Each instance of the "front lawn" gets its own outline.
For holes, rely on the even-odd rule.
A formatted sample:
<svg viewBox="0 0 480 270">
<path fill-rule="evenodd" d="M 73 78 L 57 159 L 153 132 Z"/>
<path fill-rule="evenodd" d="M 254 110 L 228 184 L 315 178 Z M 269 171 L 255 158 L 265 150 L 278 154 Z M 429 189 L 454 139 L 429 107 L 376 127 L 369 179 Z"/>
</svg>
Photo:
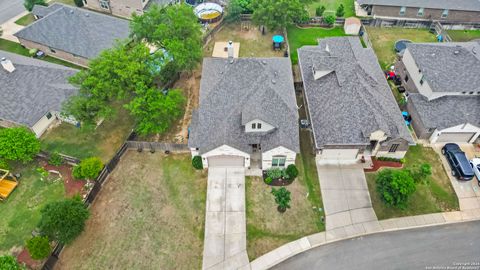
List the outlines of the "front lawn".
<svg viewBox="0 0 480 270">
<path fill-rule="evenodd" d="M 295 25 L 292 25 L 288 27 L 287 26 L 288 40 L 290 50 L 292 63 L 295 64 L 298 62 L 298 58 L 297 49 L 303 46 L 308 45 L 317 45 L 319 38 L 331 37 L 340 36 L 346 36 L 342 27 L 331 28 L 331 29 L 317 27 L 301 28 Z"/>
<path fill-rule="evenodd" d="M 40 218 L 40 209 L 49 202 L 60 200 L 65 197 L 65 191 L 63 181 L 51 182 L 40 180 L 40 175 L 36 170 L 38 166 L 36 162 L 32 162 L 27 164 L 16 164 L 11 171 L 16 174 L 20 172 L 21 176 L 19 180 L 19 184 L 6 201 L 0 202 L 0 211 L 1 215 L 0 222 L 0 255 L 9 254 L 12 252 L 17 252 L 21 250 L 26 240 L 32 236 L 32 231 L 35 229 Z"/>
<path fill-rule="evenodd" d="M 405 157 L 406 161 L 403 168 L 410 169 L 424 163 L 429 163 L 432 167 L 432 175 L 428 184 L 417 183 L 415 193 L 409 198 L 406 209 L 400 209 L 386 206 L 382 200 L 376 188 L 375 180 L 378 173 L 366 173 L 367 181 L 374 210 L 379 219 L 385 219 L 397 217 L 417 215 L 439 212 L 459 210 L 459 203 L 450 181 L 443 168 L 442 163 L 436 152 L 431 148 L 420 145 L 410 147 Z"/>
<path fill-rule="evenodd" d="M 15 20 L 15 24 L 22 25 L 22 26 L 26 26 L 30 24 L 35 21 L 35 18 L 33 14 L 32 13 L 28 13 L 28 14 L 22 17 L 16 21 Z"/>
<path fill-rule="evenodd" d="M 382 69 L 386 69 L 394 63 L 396 58 L 396 54 L 394 50 L 394 43 L 398 40 L 405 39 L 410 40 L 414 42 L 436 42 L 436 36 L 425 29 L 417 29 L 395 28 L 366 27 L 369 39 L 378 58 L 380 65 Z"/>
<path fill-rule="evenodd" d="M 114 171 L 106 181 L 91 208 L 91 216 L 86 225 L 85 231 L 71 244 L 62 251 L 56 269 L 201 269 L 202 261 L 207 175 L 204 171 L 195 171 L 192 167 L 190 154 L 182 155 L 127 151 Z"/>
<path fill-rule="evenodd" d="M 95 129 L 79 128 L 67 123 L 61 123 L 60 125 L 49 130 L 41 137 L 42 149 L 49 152 L 57 152 L 81 159 L 94 156 L 100 157 L 104 163 L 109 161 L 120 147 L 131 132 L 134 125 L 133 120 L 130 116 L 127 110 L 117 107 L 117 112 L 113 117 L 105 120 Z"/>
<path fill-rule="evenodd" d="M 355 16 L 354 1 L 355 0 L 313 0 L 312 2 L 308 4 L 306 8 L 309 13 L 310 16 L 312 17 L 316 16 L 315 12 L 317 7 L 319 7 L 323 5 L 326 9 L 324 15 L 330 14 L 335 14 L 337 9 L 340 5 L 341 4 L 343 4 L 345 8 L 345 13 L 344 17 L 347 18 L 353 16 Z"/>
<path fill-rule="evenodd" d="M 453 41 L 458 42 L 463 42 L 470 41 L 476 39 L 480 39 L 480 30 L 447 30 L 448 35 L 451 37 Z"/>
</svg>

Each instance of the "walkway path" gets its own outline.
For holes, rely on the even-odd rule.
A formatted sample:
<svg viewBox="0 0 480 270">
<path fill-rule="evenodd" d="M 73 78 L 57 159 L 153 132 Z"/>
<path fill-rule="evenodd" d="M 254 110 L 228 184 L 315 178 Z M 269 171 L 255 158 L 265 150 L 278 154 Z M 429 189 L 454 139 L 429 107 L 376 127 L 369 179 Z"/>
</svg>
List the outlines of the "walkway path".
<svg viewBox="0 0 480 270">
<path fill-rule="evenodd" d="M 203 269 L 249 269 L 249 262 L 246 250 L 246 227 L 245 204 L 245 168 L 237 168 L 210 167 L 208 173 L 207 202 L 203 259 Z"/>
<path fill-rule="evenodd" d="M 26 11 L 24 11 L 19 14 L 13 17 L 2 24 L 0 25 L 1 29 L 2 27 L 3 33 L 1 37 L 3 39 L 9 40 L 14 42 L 19 43 L 19 41 L 13 34 L 23 29 L 25 27 L 14 23 L 19 19 L 29 13 Z"/>
</svg>

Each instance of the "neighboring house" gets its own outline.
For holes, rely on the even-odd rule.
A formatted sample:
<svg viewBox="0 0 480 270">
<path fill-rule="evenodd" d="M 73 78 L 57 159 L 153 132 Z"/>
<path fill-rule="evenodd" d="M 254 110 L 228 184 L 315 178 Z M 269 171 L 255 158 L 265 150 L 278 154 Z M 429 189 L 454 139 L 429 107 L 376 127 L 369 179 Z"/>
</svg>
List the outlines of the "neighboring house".
<svg viewBox="0 0 480 270">
<path fill-rule="evenodd" d="M 151 5 L 156 4 L 162 6 L 179 3 L 181 0 L 89 0 L 85 6 L 85 7 L 106 13 L 112 14 L 112 15 L 130 18 L 133 12 L 140 15 L 150 7 Z"/>
<path fill-rule="evenodd" d="M 241 58 L 235 59 L 205 58 L 203 62 L 202 77 L 200 88 L 199 108 L 193 112 L 192 121 L 188 143 L 193 156 L 201 155 L 204 167 L 215 166 L 240 166 L 265 169 L 276 167 L 282 168 L 295 163 L 296 155 L 299 151 L 298 113 L 293 83 L 291 64 L 288 58 Z"/>
<path fill-rule="evenodd" d="M 96 57 L 104 50 L 113 47 L 118 40 L 124 40 L 129 38 L 129 21 L 127 20 L 57 3 L 47 8 L 39 8 L 35 6 L 36 11 L 36 16 L 41 18 L 18 32 L 14 34 L 19 40 L 22 45 L 28 48 L 35 48 L 43 51 L 47 54 L 82 66 L 88 66 L 89 60 Z"/>
<path fill-rule="evenodd" d="M 356 3 L 366 12 L 368 16 L 372 16 L 380 18 L 386 18 L 424 20 L 435 20 L 451 22 L 480 22 L 480 0 L 356 0 Z"/>
<path fill-rule="evenodd" d="M 400 75 L 403 84 L 408 92 L 407 109 L 412 117 L 412 125 L 419 139 L 428 139 L 431 143 L 440 142 L 474 142 L 480 135 L 480 42 L 465 42 L 463 43 L 414 43 L 408 44 L 400 61 L 396 62 L 396 70 Z"/>
<path fill-rule="evenodd" d="M 49 126 L 53 123 L 55 119 L 67 120 L 71 123 L 71 119 L 64 119 L 59 113 L 63 102 L 73 95 L 77 94 L 77 88 L 68 83 L 68 79 L 78 71 L 76 70 L 55 64 L 2 51 L 0 51 L 0 89 L 1 93 L 0 104 L 0 127 L 25 126 L 34 132 L 39 138 Z"/>
<path fill-rule="evenodd" d="M 341 37 L 335 38 L 320 39 L 318 46 L 305 46 L 298 49 L 299 61 L 304 88 L 306 106 L 312 129 L 317 156 L 320 160 L 350 162 L 359 160 L 363 157 L 368 160 L 373 156 L 403 158 L 407 151 L 409 146 L 414 144 L 413 140 L 374 53 L 371 48 L 363 48 L 358 37 Z"/>
</svg>

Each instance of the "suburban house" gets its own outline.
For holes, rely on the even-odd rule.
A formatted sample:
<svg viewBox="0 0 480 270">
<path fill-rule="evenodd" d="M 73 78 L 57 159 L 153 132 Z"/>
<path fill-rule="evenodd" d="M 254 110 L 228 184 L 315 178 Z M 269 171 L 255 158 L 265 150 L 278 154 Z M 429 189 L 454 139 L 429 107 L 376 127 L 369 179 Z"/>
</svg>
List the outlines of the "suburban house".
<svg viewBox="0 0 480 270">
<path fill-rule="evenodd" d="M 340 37 L 320 39 L 317 46 L 305 46 L 298 49 L 299 63 L 304 88 L 305 102 L 312 131 L 315 148 L 318 159 L 328 162 L 332 161 L 353 162 L 363 159 L 368 160 L 373 156 L 403 158 L 411 144 L 415 144 L 410 134 L 400 111 L 375 55 L 371 48 L 363 48 L 358 37 Z"/>
<path fill-rule="evenodd" d="M 0 126 L 5 128 L 17 126 L 25 126 L 34 132 L 39 138 L 56 119 L 67 121 L 71 123 L 76 123 L 71 119 L 65 118 L 59 114 L 62 103 L 72 96 L 76 94 L 78 89 L 68 83 L 68 78 L 76 73 L 77 70 L 51 63 L 10 53 L 4 51 L 0 51 L 0 86 L 2 97 L 0 100 Z"/>
<path fill-rule="evenodd" d="M 476 0 L 356 0 L 356 6 L 361 8 L 356 11 L 358 16 L 363 15 L 372 16 L 378 18 L 410 19 L 411 20 L 434 20 L 450 22 L 480 22 L 480 1 Z"/>
<path fill-rule="evenodd" d="M 428 140 L 432 143 L 439 142 L 459 142 L 472 143 L 480 137 L 480 42 L 473 42 L 455 43 L 414 43 L 408 44 L 401 58 L 396 64 L 396 70 L 400 75 L 408 94 L 407 110 L 412 115 L 412 125 L 418 138 Z"/>
<path fill-rule="evenodd" d="M 179 3 L 181 0 L 88 0 L 88 2 L 85 0 L 85 7 L 102 12 L 111 14 L 115 16 L 118 16 L 130 18 L 133 12 L 140 15 L 152 5 L 156 4 L 162 6 Z"/>
<path fill-rule="evenodd" d="M 299 151 L 298 113 L 293 83 L 290 59 L 286 58 L 205 58 L 203 62 L 202 76 L 200 88 L 199 108 L 193 112 L 188 145 L 191 150 L 192 156 L 201 156 L 205 168 L 211 166 L 241 166 L 265 170 L 274 167 L 282 168 L 295 163 L 296 155 Z"/>
<path fill-rule="evenodd" d="M 34 15 L 41 18 L 18 32 L 14 34 L 19 40 L 22 45 L 28 48 L 35 48 L 40 50 L 51 56 L 83 66 L 88 66 L 89 60 L 96 57 L 104 50 L 113 47 L 118 40 L 124 40 L 129 38 L 129 24 L 128 20 L 118 18 L 74 7 L 56 3 L 47 8 L 39 8 L 36 5 Z"/>
</svg>

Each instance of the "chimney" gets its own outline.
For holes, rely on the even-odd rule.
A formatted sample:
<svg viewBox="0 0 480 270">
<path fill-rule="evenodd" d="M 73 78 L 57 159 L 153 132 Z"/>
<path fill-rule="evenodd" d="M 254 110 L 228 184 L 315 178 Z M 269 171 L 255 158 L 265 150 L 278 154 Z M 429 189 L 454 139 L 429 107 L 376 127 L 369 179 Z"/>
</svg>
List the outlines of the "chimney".
<svg viewBox="0 0 480 270">
<path fill-rule="evenodd" d="M 233 41 L 228 41 L 227 47 L 228 57 L 229 60 L 232 64 L 233 62 L 234 54 L 234 50 Z"/>
<path fill-rule="evenodd" d="M 2 57 L 0 63 L 4 69 L 10 73 L 12 73 L 15 69 L 15 68 L 12 62 L 4 57 Z"/>
</svg>

